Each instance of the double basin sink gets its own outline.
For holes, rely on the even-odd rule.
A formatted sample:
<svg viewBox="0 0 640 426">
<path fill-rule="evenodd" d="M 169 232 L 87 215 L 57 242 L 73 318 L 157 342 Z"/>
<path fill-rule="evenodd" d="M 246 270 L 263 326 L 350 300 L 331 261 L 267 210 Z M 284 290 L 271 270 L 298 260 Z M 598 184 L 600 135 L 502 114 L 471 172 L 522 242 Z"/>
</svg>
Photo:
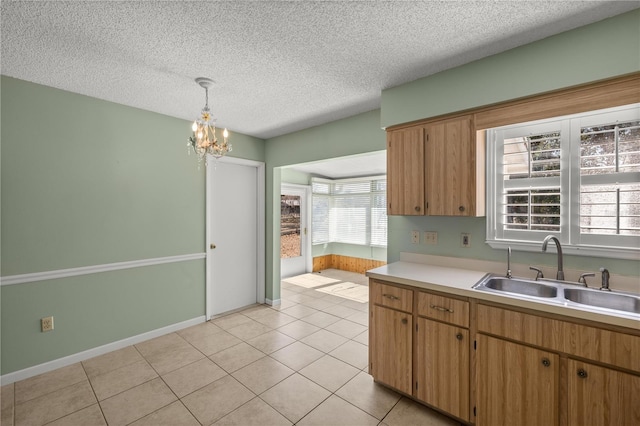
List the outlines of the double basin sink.
<svg viewBox="0 0 640 426">
<path fill-rule="evenodd" d="M 593 308 L 599 311 L 604 310 L 615 313 L 623 313 L 640 315 L 640 296 L 627 293 L 604 291 L 583 287 L 567 282 L 548 280 L 537 281 L 520 278 L 509 278 L 498 276 L 494 274 L 489 274 L 471 288 L 477 290 L 505 294 L 517 297 L 522 297 L 530 300 L 534 299 L 543 300 L 568 306 L 583 306 L 583 308 Z"/>
</svg>

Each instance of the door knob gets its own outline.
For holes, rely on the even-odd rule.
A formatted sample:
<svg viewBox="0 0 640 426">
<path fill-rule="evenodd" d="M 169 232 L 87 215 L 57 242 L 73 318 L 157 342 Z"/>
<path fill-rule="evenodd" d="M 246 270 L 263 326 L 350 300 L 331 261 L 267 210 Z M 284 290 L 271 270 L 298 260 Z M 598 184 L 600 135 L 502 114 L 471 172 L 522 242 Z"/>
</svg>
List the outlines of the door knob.
<svg viewBox="0 0 640 426">
<path fill-rule="evenodd" d="M 216 245 L 212 243 L 210 245 L 210 249 L 215 249 L 216 247 Z"/>
</svg>

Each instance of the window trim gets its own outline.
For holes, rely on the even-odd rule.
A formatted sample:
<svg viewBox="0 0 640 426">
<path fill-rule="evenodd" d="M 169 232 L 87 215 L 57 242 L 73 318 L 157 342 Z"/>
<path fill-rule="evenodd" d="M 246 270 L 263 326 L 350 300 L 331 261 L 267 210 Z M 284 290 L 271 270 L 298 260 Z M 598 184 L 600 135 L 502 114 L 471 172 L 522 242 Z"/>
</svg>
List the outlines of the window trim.
<svg viewBox="0 0 640 426">
<path fill-rule="evenodd" d="M 566 190 L 567 202 L 562 203 L 564 207 L 561 212 L 561 232 L 543 231 L 527 231 L 527 240 L 517 238 L 518 233 L 523 231 L 502 229 L 500 200 L 503 186 L 501 161 L 497 152 L 502 148 L 498 145 L 497 138 L 512 129 L 527 126 L 551 126 L 557 122 L 564 122 L 562 131 L 574 131 L 581 128 L 587 120 L 597 115 L 618 114 L 640 117 L 640 103 L 547 119 L 515 124 L 486 130 L 487 144 L 487 194 L 486 243 L 494 249 L 506 249 L 510 247 L 523 251 L 541 252 L 541 240 L 548 234 L 556 235 L 562 242 L 564 253 L 573 255 L 601 257 L 634 260 L 640 260 L 640 247 L 624 247 L 607 245 L 612 238 L 605 237 L 601 243 L 593 244 L 594 237 L 581 238 L 579 222 L 579 210 L 580 172 L 562 173 L 559 179 L 561 187 Z M 578 149 L 567 149 L 563 151 L 569 154 L 561 156 L 561 170 L 565 170 L 572 165 L 580 164 L 580 154 Z M 530 238 L 536 236 L 536 241 Z"/>
</svg>

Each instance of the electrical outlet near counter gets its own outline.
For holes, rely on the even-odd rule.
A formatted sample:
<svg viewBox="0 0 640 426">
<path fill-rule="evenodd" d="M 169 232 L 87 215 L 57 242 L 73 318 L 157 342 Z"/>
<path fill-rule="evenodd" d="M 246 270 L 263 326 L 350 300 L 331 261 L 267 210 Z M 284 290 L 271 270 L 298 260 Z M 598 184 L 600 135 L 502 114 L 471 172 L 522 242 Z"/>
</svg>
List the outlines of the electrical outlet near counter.
<svg viewBox="0 0 640 426">
<path fill-rule="evenodd" d="M 411 240 L 412 244 L 419 244 L 420 234 L 421 233 L 417 230 L 413 230 L 411 234 Z"/>
<path fill-rule="evenodd" d="M 435 231 L 425 231 L 424 234 L 424 243 L 427 244 L 433 245 L 437 245 L 438 241 L 438 233 Z"/>
<path fill-rule="evenodd" d="M 468 248 L 469 248 L 471 244 L 471 239 L 470 241 L 471 235 L 470 233 L 461 233 L 461 247 Z"/>
</svg>

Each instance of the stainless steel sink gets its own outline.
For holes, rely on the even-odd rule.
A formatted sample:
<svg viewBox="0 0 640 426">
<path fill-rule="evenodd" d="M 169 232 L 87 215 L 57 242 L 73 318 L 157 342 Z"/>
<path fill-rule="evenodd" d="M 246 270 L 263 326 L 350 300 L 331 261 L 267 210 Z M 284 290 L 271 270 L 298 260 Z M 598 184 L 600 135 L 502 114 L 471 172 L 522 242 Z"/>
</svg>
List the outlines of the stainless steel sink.
<svg viewBox="0 0 640 426">
<path fill-rule="evenodd" d="M 558 294 L 558 288 L 553 286 L 543 284 L 533 281 L 519 279 L 515 278 L 495 277 L 491 277 L 480 283 L 486 288 L 503 292 L 515 293 L 522 295 L 546 298 L 555 298 Z"/>
<path fill-rule="evenodd" d="M 509 278 L 495 274 L 488 274 L 472 287 L 474 290 L 499 294 L 509 297 L 536 300 L 540 302 L 596 311 L 606 310 L 608 314 L 614 314 L 640 318 L 640 295 L 632 293 L 605 291 L 584 287 L 578 287 L 579 283 L 557 280 L 535 280 L 513 277 Z"/>
<path fill-rule="evenodd" d="M 564 289 L 564 298 L 575 303 L 597 307 L 640 314 L 640 297 L 626 294 L 614 293 L 596 290 L 578 289 Z"/>
</svg>

